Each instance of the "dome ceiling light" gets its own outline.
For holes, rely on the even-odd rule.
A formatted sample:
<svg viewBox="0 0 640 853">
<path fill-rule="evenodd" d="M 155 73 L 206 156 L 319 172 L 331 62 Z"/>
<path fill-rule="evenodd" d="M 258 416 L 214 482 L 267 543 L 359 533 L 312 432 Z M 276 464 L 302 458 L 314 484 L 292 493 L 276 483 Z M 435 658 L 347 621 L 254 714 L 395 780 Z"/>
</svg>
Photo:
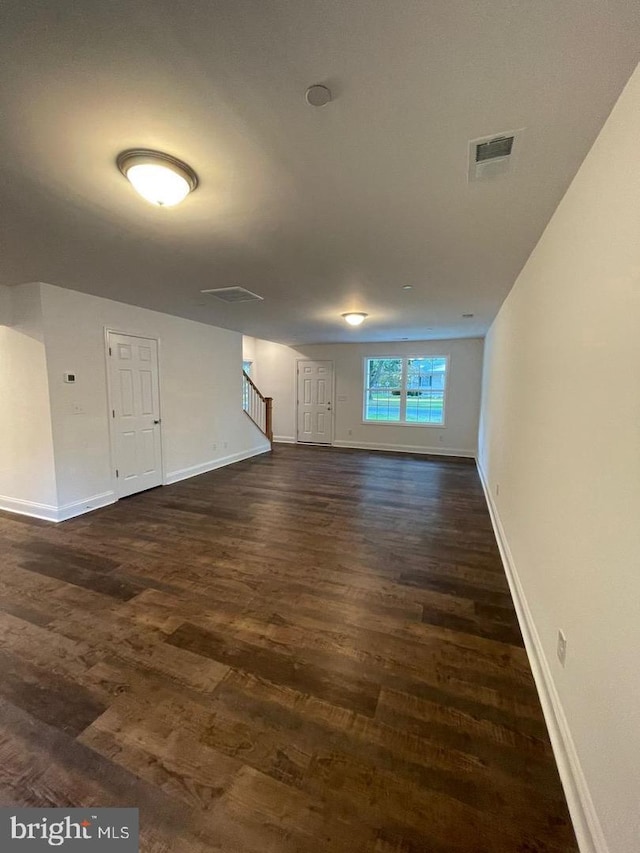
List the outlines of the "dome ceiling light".
<svg viewBox="0 0 640 853">
<path fill-rule="evenodd" d="M 352 326 L 357 326 L 361 325 L 368 315 L 363 312 L 348 312 L 341 315 L 348 324 Z"/>
<path fill-rule="evenodd" d="M 167 207 L 177 205 L 198 186 L 198 179 L 194 170 L 187 164 L 165 153 L 144 149 L 133 149 L 122 152 L 117 159 L 117 165 L 120 171 L 130 182 L 138 194 L 154 205 Z"/>
</svg>

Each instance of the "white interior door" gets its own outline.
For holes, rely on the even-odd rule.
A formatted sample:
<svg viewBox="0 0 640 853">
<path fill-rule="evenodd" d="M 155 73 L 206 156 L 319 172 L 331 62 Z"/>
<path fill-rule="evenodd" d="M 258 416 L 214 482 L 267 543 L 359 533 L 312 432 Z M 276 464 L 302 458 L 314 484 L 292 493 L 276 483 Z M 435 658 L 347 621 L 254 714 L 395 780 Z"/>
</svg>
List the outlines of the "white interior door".
<svg viewBox="0 0 640 853">
<path fill-rule="evenodd" d="M 119 498 L 160 485 L 162 481 L 158 356 L 157 340 L 109 332 L 108 338 L 108 354 L 114 461 L 116 472 L 116 491 Z"/>
<path fill-rule="evenodd" d="M 297 367 L 297 441 L 321 444 L 332 444 L 333 416 L 333 361 L 299 361 Z"/>
</svg>

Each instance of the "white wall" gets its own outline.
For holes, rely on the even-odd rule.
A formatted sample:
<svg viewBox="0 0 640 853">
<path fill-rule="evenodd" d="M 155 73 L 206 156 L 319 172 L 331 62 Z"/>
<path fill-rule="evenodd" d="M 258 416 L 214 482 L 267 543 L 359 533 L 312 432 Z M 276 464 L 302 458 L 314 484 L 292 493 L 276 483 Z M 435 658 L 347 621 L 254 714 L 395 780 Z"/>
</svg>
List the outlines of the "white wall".
<svg viewBox="0 0 640 853">
<path fill-rule="evenodd" d="M 3 319 L 12 321 L 12 326 L 0 325 L 0 508 L 50 518 L 54 516 L 57 500 L 48 383 L 39 284 L 30 284 L 12 288 L 10 294 L 5 292 L 2 298 Z"/>
<path fill-rule="evenodd" d="M 530 633 L 530 642 L 545 694 L 572 811 L 585 850 L 634 853 L 640 849 L 640 147 L 640 73 L 637 69 L 492 326 L 486 342 L 479 458 Z M 568 643 L 565 669 L 556 658 L 557 629 L 564 629 Z"/>
<path fill-rule="evenodd" d="M 249 336 L 242 336 L 242 356 L 243 360 L 252 362 L 252 371 L 254 374 L 254 382 L 255 380 L 255 366 L 257 342 L 256 338 Z"/>
<path fill-rule="evenodd" d="M 268 450 L 268 443 L 242 411 L 241 371 L 242 341 L 238 333 L 45 284 L 41 286 L 59 504 L 61 514 L 81 511 L 113 500 L 113 467 L 110 455 L 105 348 L 105 328 L 160 339 L 159 358 L 164 480 L 169 483 Z M 76 373 L 76 384 L 64 384 L 64 372 Z M 74 414 L 74 406 L 82 409 Z"/>
<path fill-rule="evenodd" d="M 295 441 L 296 431 L 296 359 L 333 360 L 335 368 L 335 444 L 341 446 L 440 453 L 474 456 L 476 449 L 482 366 L 483 342 L 478 339 L 460 340 L 358 344 L 335 344 L 300 346 L 295 349 L 259 339 L 255 345 L 258 384 L 262 393 L 274 399 L 274 437 L 281 441 Z M 407 426 L 363 423 L 363 358 L 378 355 L 450 355 L 446 409 L 446 427 Z"/>
</svg>

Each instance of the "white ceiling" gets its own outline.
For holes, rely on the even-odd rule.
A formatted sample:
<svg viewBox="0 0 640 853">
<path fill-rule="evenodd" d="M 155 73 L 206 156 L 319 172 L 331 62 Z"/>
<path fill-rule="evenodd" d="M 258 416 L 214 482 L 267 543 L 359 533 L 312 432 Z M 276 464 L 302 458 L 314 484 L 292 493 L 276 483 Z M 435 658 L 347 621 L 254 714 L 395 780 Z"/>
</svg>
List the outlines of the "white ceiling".
<svg viewBox="0 0 640 853">
<path fill-rule="evenodd" d="M 640 4 L 635 0 L 225 0 L 4 0 L 0 14 L 1 285 L 40 280 L 285 342 L 413 339 L 483 335 L 640 57 Z M 163 211 L 139 199 L 114 166 L 117 153 L 129 147 L 157 147 L 189 162 L 202 182 L 182 206 Z M 515 173 L 491 183 L 467 182 L 467 146 L 470 139 L 525 127 Z M 200 295 L 200 289 L 241 285 L 262 295 L 265 302 L 227 305 Z M 334 92 L 334 102 L 319 110 L 304 103 L 305 88 L 322 81 Z M 371 315 L 361 329 L 345 328 L 340 313 L 360 309 Z"/>
</svg>

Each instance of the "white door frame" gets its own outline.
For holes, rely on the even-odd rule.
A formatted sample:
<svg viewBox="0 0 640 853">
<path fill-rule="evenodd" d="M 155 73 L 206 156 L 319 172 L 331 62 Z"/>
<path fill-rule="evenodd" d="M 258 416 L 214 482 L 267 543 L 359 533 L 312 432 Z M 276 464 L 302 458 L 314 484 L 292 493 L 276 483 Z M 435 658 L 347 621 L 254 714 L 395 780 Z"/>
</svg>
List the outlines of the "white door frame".
<svg viewBox="0 0 640 853">
<path fill-rule="evenodd" d="M 299 443 L 298 434 L 298 409 L 299 405 L 298 392 L 298 387 L 299 365 L 303 362 L 314 362 L 323 361 L 331 364 L 332 374 L 332 380 L 331 393 L 332 397 L 331 410 L 331 441 L 329 445 L 322 446 L 333 446 L 335 439 L 335 385 L 336 381 L 335 370 L 335 362 L 331 359 L 296 358 L 295 365 L 294 383 L 296 401 L 295 410 L 295 443 Z M 309 442 L 299 442 L 305 444 L 309 444 Z"/>
<path fill-rule="evenodd" d="M 127 336 L 155 341 L 157 345 L 158 373 L 158 400 L 160 420 L 159 429 L 160 464 L 162 485 L 166 485 L 166 474 L 164 466 L 164 461 L 162 433 L 163 428 L 162 407 L 161 358 L 161 342 L 159 337 L 141 332 L 134 332 L 126 331 L 104 326 L 104 348 L 107 394 L 107 415 L 109 435 L 109 456 L 111 480 L 111 488 L 118 501 L 118 486 L 116 474 L 116 464 L 115 455 L 116 441 L 113 412 L 114 411 L 113 394 L 111 384 L 111 377 L 109 347 L 109 338 L 110 334 Z"/>
</svg>

